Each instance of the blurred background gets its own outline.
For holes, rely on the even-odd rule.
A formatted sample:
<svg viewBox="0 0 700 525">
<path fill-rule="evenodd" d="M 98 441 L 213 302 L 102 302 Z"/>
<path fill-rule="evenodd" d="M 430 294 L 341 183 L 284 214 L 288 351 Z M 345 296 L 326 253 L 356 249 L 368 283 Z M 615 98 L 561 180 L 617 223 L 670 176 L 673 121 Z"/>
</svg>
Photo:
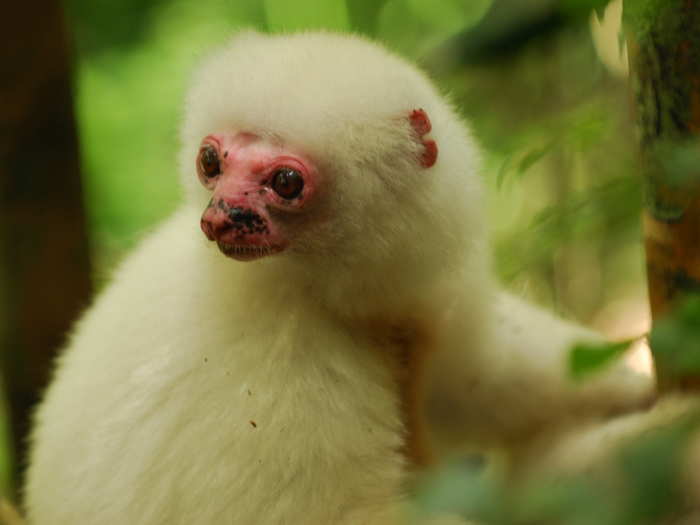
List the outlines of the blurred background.
<svg viewBox="0 0 700 525">
<path fill-rule="evenodd" d="M 188 76 L 200 56 L 242 26 L 270 32 L 318 27 L 363 33 L 379 40 L 426 69 L 469 122 L 485 151 L 483 176 L 489 190 L 490 220 L 497 273 L 506 285 L 534 301 L 618 339 L 643 334 L 648 328 L 643 251 L 638 218 L 642 199 L 641 181 L 635 171 L 636 143 L 624 45 L 620 29 L 621 1 L 587 0 L 151 0 L 70 0 L 45 2 L 8 5 L 2 23 L 6 41 L 0 54 L 0 301 L 0 496 L 17 486 L 29 410 L 45 384 L 55 350 L 62 344 L 73 320 L 105 282 L 116 264 L 141 236 L 176 207 L 180 198 L 176 160 L 181 103 Z"/>
</svg>

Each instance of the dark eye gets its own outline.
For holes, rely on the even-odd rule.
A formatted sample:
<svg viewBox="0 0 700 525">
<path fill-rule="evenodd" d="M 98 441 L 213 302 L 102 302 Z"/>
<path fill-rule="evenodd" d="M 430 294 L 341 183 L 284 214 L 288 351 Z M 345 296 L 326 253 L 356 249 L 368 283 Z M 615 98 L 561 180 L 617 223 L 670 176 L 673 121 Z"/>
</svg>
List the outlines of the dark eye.
<svg viewBox="0 0 700 525">
<path fill-rule="evenodd" d="M 304 180 L 299 172 L 291 168 L 285 167 L 276 170 L 273 174 L 271 186 L 274 191 L 281 197 L 285 199 L 293 199 L 299 196 L 304 186 Z"/>
<path fill-rule="evenodd" d="M 221 173 L 219 158 L 215 148 L 211 145 L 205 145 L 200 149 L 199 158 L 199 167 L 202 174 L 207 178 L 213 178 Z"/>
</svg>

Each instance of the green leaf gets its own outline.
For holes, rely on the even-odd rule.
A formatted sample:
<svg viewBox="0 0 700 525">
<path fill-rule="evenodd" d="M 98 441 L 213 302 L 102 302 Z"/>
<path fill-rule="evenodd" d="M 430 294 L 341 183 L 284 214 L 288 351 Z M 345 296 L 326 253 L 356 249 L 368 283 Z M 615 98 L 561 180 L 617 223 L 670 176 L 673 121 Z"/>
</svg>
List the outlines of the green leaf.
<svg viewBox="0 0 700 525">
<path fill-rule="evenodd" d="M 606 116 L 598 112 L 597 108 L 589 111 L 582 111 L 580 115 L 575 115 L 567 125 L 567 129 L 562 132 L 565 134 L 565 140 L 573 146 L 577 152 L 586 152 L 591 148 L 601 143 L 610 133 L 611 122 Z"/>
<path fill-rule="evenodd" d="M 531 167 L 538 162 L 552 150 L 557 142 L 556 138 L 543 146 L 530 150 L 519 163 L 517 168 L 518 174 L 523 174 Z"/>
<path fill-rule="evenodd" d="M 292 2 L 288 0 L 264 0 L 268 30 L 273 31 L 288 31 L 308 29 L 329 29 L 341 31 L 347 31 L 350 27 L 348 12 L 345 0 L 299 0 Z"/>
<path fill-rule="evenodd" d="M 582 342 L 575 345 L 570 352 L 569 357 L 569 369 L 572 377 L 577 380 L 583 379 L 593 373 L 599 371 L 625 352 L 637 339 L 626 340 L 626 341 L 611 343 L 590 343 Z"/>
<path fill-rule="evenodd" d="M 579 242 L 594 242 L 610 234 L 611 225 L 619 231 L 623 229 L 636 231 L 642 199 L 642 186 L 637 175 L 629 175 L 610 179 L 603 183 L 578 193 L 570 194 L 563 202 L 541 209 L 526 226 L 519 228 L 510 236 L 496 245 L 496 259 L 499 273 L 505 281 L 510 281 L 525 271 L 530 271 L 539 266 L 551 264 L 554 251 L 563 243 L 575 240 Z"/>
<path fill-rule="evenodd" d="M 496 183 L 497 189 L 501 189 L 506 178 L 511 170 L 512 163 L 513 157 L 513 153 L 507 155 L 503 162 L 502 162 L 497 174 Z"/>
<path fill-rule="evenodd" d="M 417 57 L 422 56 L 452 36 L 463 30 L 476 24 L 483 16 L 491 5 L 491 0 L 471 0 L 467 2 L 460 0 L 388 0 L 381 11 L 377 26 L 377 34 L 392 47 L 408 56 Z"/>
</svg>

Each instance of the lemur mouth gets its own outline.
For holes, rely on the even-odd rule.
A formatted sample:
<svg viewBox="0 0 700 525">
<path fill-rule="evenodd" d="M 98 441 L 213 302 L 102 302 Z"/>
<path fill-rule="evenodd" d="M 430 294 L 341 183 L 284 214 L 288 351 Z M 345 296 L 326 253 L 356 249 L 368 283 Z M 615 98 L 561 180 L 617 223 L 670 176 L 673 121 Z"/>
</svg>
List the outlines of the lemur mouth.
<svg viewBox="0 0 700 525">
<path fill-rule="evenodd" d="M 283 251 L 283 247 L 272 245 L 231 244 L 219 240 L 217 243 L 219 250 L 226 256 L 239 261 L 252 261 L 263 257 L 279 253 Z"/>
</svg>

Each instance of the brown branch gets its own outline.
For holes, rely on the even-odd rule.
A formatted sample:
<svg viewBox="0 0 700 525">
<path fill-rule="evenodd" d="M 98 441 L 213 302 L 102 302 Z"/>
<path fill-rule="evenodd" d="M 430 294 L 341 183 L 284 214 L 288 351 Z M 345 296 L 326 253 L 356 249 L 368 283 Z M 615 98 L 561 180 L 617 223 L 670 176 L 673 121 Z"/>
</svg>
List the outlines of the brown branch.
<svg viewBox="0 0 700 525">
<path fill-rule="evenodd" d="M 669 311 L 682 295 L 700 292 L 700 161 L 700 143 L 700 8 L 700 0 L 637 0 L 625 4 L 626 20 L 631 31 L 630 52 L 639 128 L 642 166 L 647 192 L 644 226 L 649 293 L 653 319 L 657 320 Z M 662 390 L 700 386 L 700 377 L 674 377 L 662 366 L 657 372 Z"/>
<path fill-rule="evenodd" d="M 52 360 L 78 310 L 86 304 L 90 289 L 90 277 L 78 157 L 78 149 L 72 102 L 70 50 L 60 2 L 49 0 L 37 2 L 11 2 L 6 5 L 0 24 L 4 38 L 0 59 L 0 113 L 3 117 L 0 133 L 0 307 L 6 314 L 0 342 L 0 362 L 3 382 L 8 391 L 17 475 L 23 458 L 30 411 L 47 381 Z"/>
</svg>

